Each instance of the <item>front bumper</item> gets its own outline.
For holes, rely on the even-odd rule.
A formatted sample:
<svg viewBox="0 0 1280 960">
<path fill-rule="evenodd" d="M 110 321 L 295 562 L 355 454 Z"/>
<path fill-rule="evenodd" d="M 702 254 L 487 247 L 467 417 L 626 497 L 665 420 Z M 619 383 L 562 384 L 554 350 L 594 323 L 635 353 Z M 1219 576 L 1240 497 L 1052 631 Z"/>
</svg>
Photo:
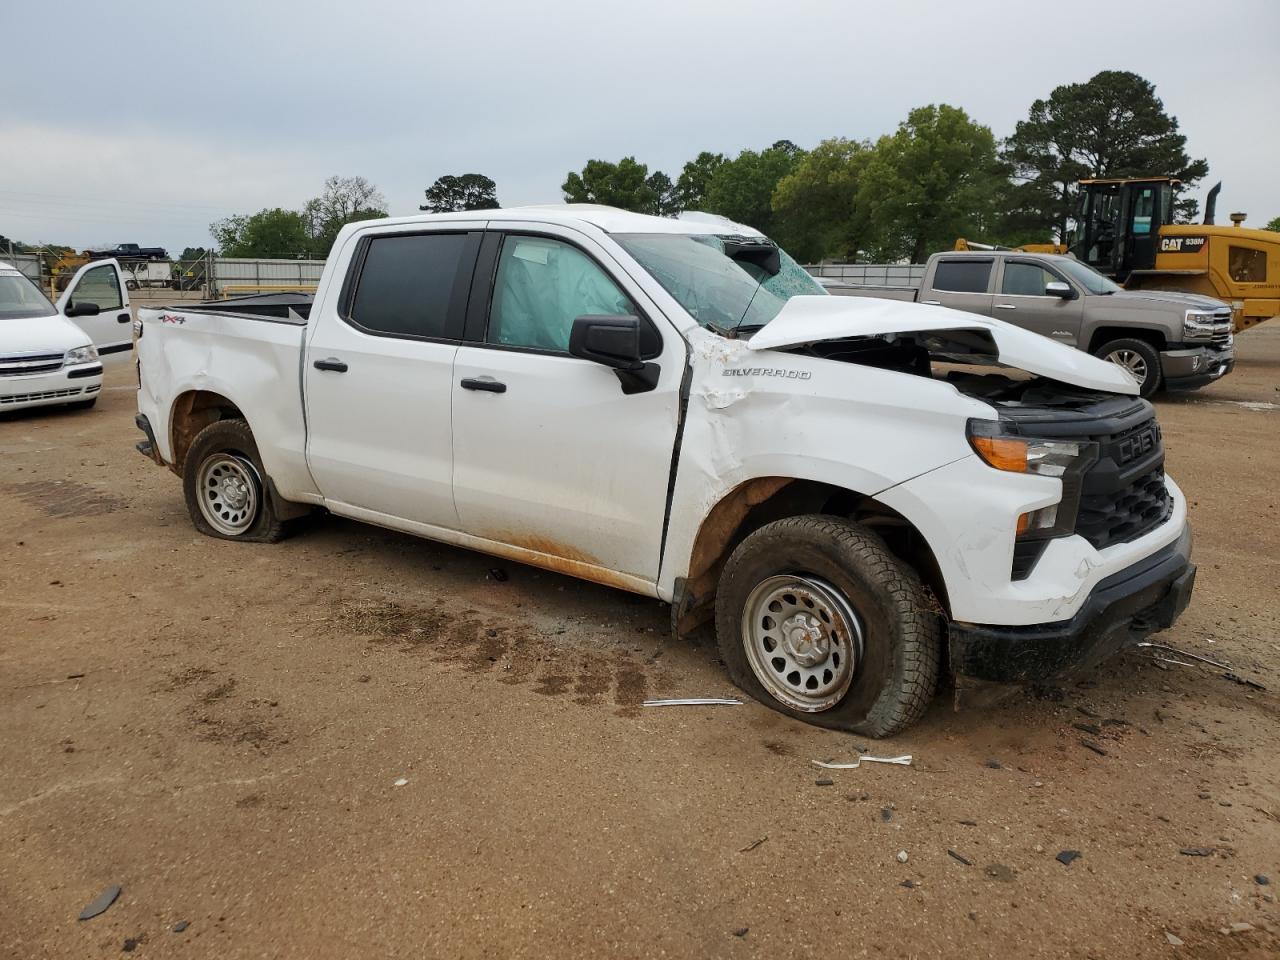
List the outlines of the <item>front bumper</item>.
<svg viewBox="0 0 1280 960">
<path fill-rule="evenodd" d="M 79 402 L 97 397 L 102 387 L 103 367 L 99 362 L 62 367 L 55 371 L 28 376 L 0 376 L 0 411 L 5 411 Z"/>
<path fill-rule="evenodd" d="M 1174 391 L 1195 389 L 1213 382 L 1230 373 L 1234 366 L 1234 353 L 1232 345 L 1221 348 L 1204 346 L 1194 348 L 1163 351 L 1160 355 L 1163 380 L 1166 390 Z"/>
<path fill-rule="evenodd" d="M 949 642 L 952 671 L 959 677 L 1002 683 L 1042 681 L 1091 666 L 1173 624 L 1189 604 L 1197 568 L 1190 561 L 1192 532 L 1187 525 L 1177 541 L 1097 583 L 1076 615 L 1064 622 L 1021 626 L 1009 626 L 956 623 L 949 624 Z"/>
</svg>

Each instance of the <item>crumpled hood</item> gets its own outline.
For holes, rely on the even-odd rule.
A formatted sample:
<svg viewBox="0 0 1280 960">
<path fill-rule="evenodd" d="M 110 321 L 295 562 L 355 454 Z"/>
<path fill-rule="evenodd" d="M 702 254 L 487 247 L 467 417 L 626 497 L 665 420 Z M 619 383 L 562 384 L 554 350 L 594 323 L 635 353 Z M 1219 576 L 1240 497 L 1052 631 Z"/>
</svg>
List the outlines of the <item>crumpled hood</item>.
<svg viewBox="0 0 1280 960">
<path fill-rule="evenodd" d="M 36 318 L 10 319 L 0 318 L 0 354 L 53 353 L 87 345 L 92 342 L 91 338 L 79 327 L 62 316 L 56 315 Z"/>
<path fill-rule="evenodd" d="M 1139 391 L 1135 379 L 1117 365 L 1004 322 L 953 309 L 892 300 L 813 295 L 792 297 L 772 320 L 748 340 L 748 348 L 758 350 L 792 347 L 826 340 L 948 330 L 975 330 L 987 332 L 995 342 L 1000 363 L 1038 375 L 1089 389 L 1136 395 Z"/>
</svg>

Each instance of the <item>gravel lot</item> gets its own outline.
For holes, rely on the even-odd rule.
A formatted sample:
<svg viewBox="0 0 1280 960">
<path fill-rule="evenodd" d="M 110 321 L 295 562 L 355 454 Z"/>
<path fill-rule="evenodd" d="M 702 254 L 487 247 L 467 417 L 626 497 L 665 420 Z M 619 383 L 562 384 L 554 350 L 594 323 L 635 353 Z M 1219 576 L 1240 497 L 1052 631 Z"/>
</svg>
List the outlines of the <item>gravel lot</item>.
<svg viewBox="0 0 1280 960">
<path fill-rule="evenodd" d="M 1160 665 L 1130 653 L 1081 683 L 958 714 L 942 695 L 921 725 L 871 751 L 915 756 L 916 764 L 833 771 L 829 787 L 809 759 L 851 759 L 865 740 L 796 724 L 761 706 L 642 709 L 644 697 L 731 694 L 710 641 L 670 642 L 665 607 L 653 601 L 330 517 L 279 546 L 236 545 L 196 536 L 184 512 L 179 481 L 134 452 L 132 370 L 113 370 L 97 410 L 0 416 L 0 956 L 85 958 L 120 954 L 215 957 L 792 957 L 1275 957 L 1280 948 L 1275 884 L 1280 884 L 1280 760 L 1277 756 L 1280 631 L 1280 320 L 1240 337 L 1237 372 L 1204 392 L 1158 402 L 1171 470 L 1191 499 L 1200 571 L 1194 603 L 1166 642 L 1229 663 L 1269 691 L 1233 684 L 1211 668 Z M 78 912 L 108 886 L 124 889 L 104 915 L 78 923 Z"/>
</svg>

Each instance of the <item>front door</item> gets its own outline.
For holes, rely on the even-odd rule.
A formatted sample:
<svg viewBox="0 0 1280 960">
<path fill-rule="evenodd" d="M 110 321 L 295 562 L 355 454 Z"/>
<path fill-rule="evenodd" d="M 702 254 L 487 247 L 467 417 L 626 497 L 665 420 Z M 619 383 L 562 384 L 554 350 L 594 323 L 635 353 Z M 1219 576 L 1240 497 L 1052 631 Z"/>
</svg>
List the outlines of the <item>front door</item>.
<svg viewBox="0 0 1280 960">
<path fill-rule="evenodd" d="M 463 531 L 482 538 L 654 582 L 657 578 L 684 360 L 684 342 L 669 329 L 663 341 L 651 319 L 658 311 L 601 247 L 576 232 L 542 227 L 538 235 L 521 233 L 492 236 L 495 252 L 489 308 L 458 352 L 454 372 L 454 495 Z M 584 315 L 639 315 L 646 356 L 661 367 L 656 388 L 626 394 L 615 370 L 567 354 L 573 318 Z"/>
<path fill-rule="evenodd" d="M 480 234 L 466 229 L 480 224 L 452 224 L 447 231 L 370 232 L 348 242 L 357 244 L 341 297 L 325 297 L 310 318 L 311 334 L 305 353 L 307 460 L 312 476 L 328 507 L 337 513 L 397 526 L 399 520 L 456 530 L 458 517 L 453 507 L 451 429 L 452 371 Z"/>
<path fill-rule="evenodd" d="M 118 262 L 113 259 L 89 262 L 78 270 L 59 299 L 57 308 L 89 336 L 105 363 L 124 359 L 132 348 L 132 319 L 126 286 Z M 76 306 L 91 305 L 98 307 L 98 313 L 91 315 L 77 313 Z"/>
<path fill-rule="evenodd" d="M 1004 260 L 999 293 L 994 299 L 994 317 L 1000 319 L 1070 346 L 1078 346 L 1083 314 L 1083 299 L 1077 290 L 1075 298 L 1069 299 L 1046 293 L 1048 283 L 1068 283 L 1065 279 L 1035 261 Z"/>
</svg>

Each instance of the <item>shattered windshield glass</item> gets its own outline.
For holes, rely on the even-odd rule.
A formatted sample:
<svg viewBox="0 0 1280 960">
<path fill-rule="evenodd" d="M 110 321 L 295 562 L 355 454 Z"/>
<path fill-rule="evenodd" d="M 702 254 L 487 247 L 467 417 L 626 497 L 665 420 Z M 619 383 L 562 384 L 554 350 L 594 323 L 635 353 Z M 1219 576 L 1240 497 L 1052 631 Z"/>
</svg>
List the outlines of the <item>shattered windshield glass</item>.
<svg viewBox="0 0 1280 960">
<path fill-rule="evenodd" d="M 722 333 L 759 329 L 775 317 L 787 300 L 796 295 L 827 295 L 827 291 L 784 251 L 758 239 L 721 235 L 652 234 L 622 234 L 614 237 L 701 325 Z M 775 253 L 777 272 L 770 273 Z M 732 258 L 725 250 L 739 251 Z"/>
</svg>

